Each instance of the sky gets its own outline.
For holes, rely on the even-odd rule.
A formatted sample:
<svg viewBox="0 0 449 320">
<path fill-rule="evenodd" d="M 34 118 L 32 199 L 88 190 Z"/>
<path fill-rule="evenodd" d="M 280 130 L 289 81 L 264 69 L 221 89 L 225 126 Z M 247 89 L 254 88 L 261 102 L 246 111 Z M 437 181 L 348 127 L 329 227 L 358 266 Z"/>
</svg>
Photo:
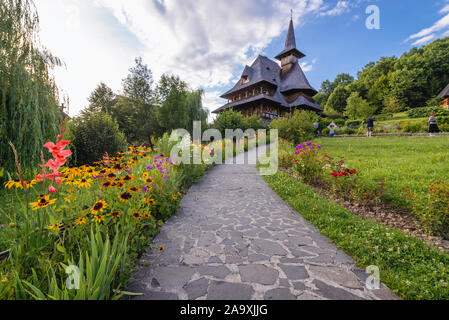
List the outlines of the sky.
<svg viewBox="0 0 449 320">
<path fill-rule="evenodd" d="M 134 59 L 140 56 L 152 71 L 156 83 L 163 73 L 178 75 L 194 89 L 202 88 L 205 92 L 203 106 L 212 111 L 227 102 L 218 97 L 233 86 L 239 80 L 245 65 L 251 65 L 259 54 L 273 59 L 283 49 L 292 9 L 298 49 L 307 55 L 300 62 L 311 84 L 318 90 L 324 80 L 332 80 L 338 73 L 348 73 L 354 76 L 367 64 L 384 56 L 398 56 L 414 47 L 421 47 L 436 39 L 449 36 L 449 0 L 199 0 L 34 0 L 40 19 L 40 43 L 64 61 L 64 65 L 52 70 L 62 95 L 69 97 L 70 103 L 69 115 L 75 116 L 88 105 L 87 98 L 100 82 L 104 82 L 119 94 L 121 90 L 121 83 L 134 63 Z M 371 25 L 378 20 L 378 25 Z"/>
</svg>

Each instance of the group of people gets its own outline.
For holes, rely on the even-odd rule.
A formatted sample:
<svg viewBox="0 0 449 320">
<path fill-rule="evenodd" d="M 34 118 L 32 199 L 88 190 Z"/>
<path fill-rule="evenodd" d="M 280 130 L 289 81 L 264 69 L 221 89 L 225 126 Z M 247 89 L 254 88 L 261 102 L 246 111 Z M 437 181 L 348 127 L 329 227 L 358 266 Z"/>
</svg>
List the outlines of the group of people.
<svg viewBox="0 0 449 320">
<path fill-rule="evenodd" d="M 435 135 L 435 134 L 440 132 L 440 130 L 437 124 L 436 114 L 432 113 L 429 118 L 429 129 L 430 137 L 436 136 Z M 371 138 L 374 131 L 374 124 L 377 120 L 373 117 L 370 117 L 365 121 L 367 126 L 367 137 Z M 332 123 L 327 127 L 330 131 L 329 132 L 330 137 L 334 137 L 335 135 L 335 130 L 339 128 L 338 127 L 333 120 Z M 319 121 L 314 123 L 314 127 L 316 130 L 316 137 L 322 136 L 321 135 L 321 130 Z"/>
<path fill-rule="evenodd" d="M 429 131 L 430 137 L 434 137 L 436 133 L 437 133 L 441 132 L 437 124 L 436 113 L 432 112 L 430 116 L 428 121 L 429 125 Z M 372 134 L 374 130 L 374 122 L 377 121 L 374 117 L 371 117 L 366 120 L 367 126 L 367 137 L 372 137 Z"/>
</svg>

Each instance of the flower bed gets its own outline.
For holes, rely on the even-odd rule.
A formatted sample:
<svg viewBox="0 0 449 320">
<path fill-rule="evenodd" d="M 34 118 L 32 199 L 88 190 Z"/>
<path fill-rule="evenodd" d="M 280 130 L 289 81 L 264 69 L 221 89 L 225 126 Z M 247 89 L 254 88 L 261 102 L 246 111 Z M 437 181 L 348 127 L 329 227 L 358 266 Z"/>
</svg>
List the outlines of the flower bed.
<svg viewBox="0 0 449 320">
<path fill-rule="evenodd" d="M 0 210 L 0 252 L 9 249 L 0 255 L 0 299 L 117 299 L 128 293 L 123 291 L 136 259 L 149 245 L 162 226 L 177 210 L 184 191 L 212 166 L 204 161 L 194 165 L 178 164 L 162 152 L 143 147 L 132 148 L 116 157 L 104 156 L 102 160 L 92 165 L 69 168 L 64 166 L 71 152 L 65 149 L 70 143 L 59 136 L 56 144 L 50 143 L 44 145 L 54 157 L 46 162 L 42 158 L 41 172 L 33 181 L 24 181 L 18 159 L 16 159 L 18 170 L 16 179 L 7 182 L 5 186 L 10 194 L 6 207 Z M 210 145 L 190 145 L 191 150 L 199 150 L 201 154 L 213 156 L 217 148 L 222 148 L 232 141 L 218 141 Z M 244 141 L 243 151 L 258 145 L 254 138 Z M 172 146 L 166 137 L 160 141 L 158 149 L 166 149 Z M 232 157 L 241 150 L 236 144 L 223 158 Z"/>
<path fill-rule="evenodd" d="M 340 199 L 345 201 L 356 202 L 364 206 L 369 206 L 391 201 L 392 195 L 396 190 L 391 190 L 383 179 L 367 179 L 359 174 L 358 169 L 346 166 L 346 159 L 341 157 L 337 159 L 326 154 L 319 145 L 315 145 L 310 142 L 305 145 L 298 145 L 295 152 L 292 144 L 282 140 L 280 148 L 280 165 L 285 168 L 289 168 L 305 183 L 318 185 Z M 428 190 L 418 194 L 405 187 L 401 195 L 401 202 L 396 203 L 412 211 L 420 220 L 425 229 L 445 239 L 449 239 L 449 185 L 441 179 L 423 188 Z M 290 151 L 292 162 L 285 161 L 285 155 Z"/>
<path fill-rule="evenodd" d="M 432 247 L 428 248 L 423 242 L 394 229 L 390 229 L 379 223 L 363 219 L 353 214 L 345 208 L 319 195 L 306 185 L 284 172 L 280 171 L 276 174 L 271 176 L 263 176 L 273 190 L 295 210 L 316 227 L 320 233 L 330 238 L 337 246 L 355 259 L 357 266 L 365 268 L 374 265 L 379 268 L 381 281 L 402 298 L 407 299 L 445 300 L 449 299 L 449 276 L 447 268 L 449 264 L 449 255 L 441 252 Z"/>
</svg>

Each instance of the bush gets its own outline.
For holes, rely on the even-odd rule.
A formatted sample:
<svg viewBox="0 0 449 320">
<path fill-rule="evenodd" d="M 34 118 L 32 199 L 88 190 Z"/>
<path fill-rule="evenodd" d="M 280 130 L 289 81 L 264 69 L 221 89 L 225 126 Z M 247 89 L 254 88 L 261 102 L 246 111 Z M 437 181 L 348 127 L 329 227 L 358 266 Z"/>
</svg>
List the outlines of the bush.
<svg viewBox="0 0 449 320">
<path fill-rule="evenodd" d="M 427 187 L 429 192 L 424 199 L 419 199 L 415 194 L 408 192 L 407 196 L 412 206 L 413 210 L 417 215 L 428 227 L 433 233 L 443 237 L 445 239 L 449 239 L 449 183 L 442 181 L 437 181 Z"/>
<path fill-rule="evenodd" d="M 293 115 L 276 119 L 271 122 L 270 129 L 277 129 L 279 132 L 279 137 L 294 143 L 298 144 L 314 137 L 315 133 L 315 129 L 313 125 L 316 121 L 319 121 L 319 116 L 314 112 L 302 110 L 296 110 Z"/>
<path fill-rule="evenodd" d="M 360 120 L 360 119 L 358 120 L 349 120 L 345 122 L 345 126 L 346 126 L 352 129 L 357 129 L 364 125 L 364 120 Z"/>
<path fill-rule="evenodd" d="M 75 161 L 77 165 L 89 164 L 99 160 L 106 152 L 111 156 L 116 155 L 118 152 L 125 151 L 127 146 L 126 140 L 124 135 L 119 129 L 117 122 L 112 119 L 111 116 L 105 113 L 98 113 L 75 119 L 70 127 L 73 138 L 72 144 Z"/>
<path fill-rule="evenodd" d="M 346 120 L 342 118 L 337 118 L 339 119 L 334 119 L 334 123 L 339 127 L 343 127 L 345 124 Z"/>
<path fill-rule="evenodd" d="M 381 114 L 376 116 L 377 121 L 385 121 L 392 120 L 394 116 L 393 115 L 392 113 L 387 113 L 385 114 Z"/>
<path fill-rule="evenodd" d="M 293 168 L 295 172 L 299 175 L 304 182 L 309 183 L 318 183 L 322 181 L 323 173 L 323 160 L 319 151 L 321 148 L 321 146 L 312 144 L 311 142 L 307 142 L 304 146 L 303 144 L 297 146 L 296 149 L 294 163 Z"/>
<path fill-rule="evenodd" d="M 345 127 L 339 131 L 340 134 L 347 135 L 352 135 L 357 134 L 358 130 L 356 129 L 351 128 L 347 127 Z"/>
<path fill-rule="evenodd" d="M 435 112 L 437 116 L 449 116 L 449 110 L 439 107 L 426 107 L 422 108 L 417 108 L 411 109 L 407 111 L 407 115 L 411 118 L 422 118 L 429 117 L 431 113 Z"/>
<path fill-rule="evenodd" d="M 213 127 L 217 129 L 221 132 L 223 138 L 225 137 L 225 133 L 226 129 L 234 130 L 238 129 L 242 129 L 244 131 L 248 129 L 252 129 L 257 130 L 265 128 L 260 120 L 256 114 L 250 117 L 243 117 L 242 113 L 231 110 L 226 110 L 219 115 L 216 120 Z"/>
<path fill-rule="evenodd" d="M 402 132 L 409 133 L 420 133 L 427 132 L 428 130 L 427 126 L 423 124 L 417 123 L 411 123 L 409 124 L 404 124 L 401 128 Z"/>
</svg>

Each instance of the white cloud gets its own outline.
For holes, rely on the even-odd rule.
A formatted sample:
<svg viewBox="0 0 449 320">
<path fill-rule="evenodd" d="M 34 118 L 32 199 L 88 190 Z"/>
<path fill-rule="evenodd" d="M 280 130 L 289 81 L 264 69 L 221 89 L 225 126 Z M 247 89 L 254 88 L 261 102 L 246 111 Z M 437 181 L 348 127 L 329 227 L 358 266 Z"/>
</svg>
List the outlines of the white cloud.
<svg viewBox="0 0 449 320">
<path fill-rule="evenodd" d="M 202 88 L 206 89 L 205 104 L 211 111 L 224 101 L 219 99 L 218 88 L 229 84 L 240 71 L 242 65 L 251 63 L 254 59 L 270 42 L 287 28 L 290 9 L 294 8 L 294 17 L 296 25 L 300 24 L 307 15 L 319 15 L 323 7 L 324 0 L 286 0 L 282 1 L 260 0 L 236 0 L 218 1 L 196 0 L 115 0 L 37 0 L 37 6 L 40 16 L 42 42 L 56 55 L 63 59 L 67 65 L 67 69 L 55 70 L 56 81 L 71 98 L 71 115 L 75 115 L 87 105 L 87 97 L 100 81 L 104 81 L 117 92 L 121 86 L 121 79 L 125 77 L 136 56 L 142 56 L 153 72 L 156 80 L 165 72 L 177 74 L 194 88 Z M 336 8 L 345 9 L 347 1 L 338 1 Z M 312 65 L 305 65 L 305 71 L 311 70 Z"/>
<path fill-rule="evenodd" d="M 317 60 L 315 59 L 313 59 L 310 64 L 308 61 L 301 62 L 300 64 L 302 69 L 305 73 L 309 72 L 313 69 L 313 65 L 315 64 Z"/>
<path fill-rule="evenodd" d="M 446 6 L 442 8 L 439 12 L 441 14 L 448 13 L 449 11 L 449 4 L 446 4 L 448 5 L 444 5 Z"/>
<path fill-rule="evenodd" d="M 349 1 L 345 1 L 339 0 L 335 7 L 329 10 L 324 11 L 320 12 L 320 15 L 323 16 L 335 16 L 340 15 L 349 11 L 350 4 Z"/>
<path fill-rule="evenodd" d="M 438 12 L 441 14 L 448 13 L 443 17 L 441 18 L 430 27 L 422 29 L 421 31 L 412 35 L 406 39 L 406 43 L 408 41 L 415 40 L 411 45 L 421 45 L 426 43 L 433 39 L 447 36 L 447 32 L 449 31 L 449 3 Z"/>
<path fill-rule="evenodd" d="M 420 46 L 425 44 L 429 42 L 434 39 L 436 38 L 435 34 L 433 34 L 420 38 L 411 44 L 414 46 Z"/>
</svg>

